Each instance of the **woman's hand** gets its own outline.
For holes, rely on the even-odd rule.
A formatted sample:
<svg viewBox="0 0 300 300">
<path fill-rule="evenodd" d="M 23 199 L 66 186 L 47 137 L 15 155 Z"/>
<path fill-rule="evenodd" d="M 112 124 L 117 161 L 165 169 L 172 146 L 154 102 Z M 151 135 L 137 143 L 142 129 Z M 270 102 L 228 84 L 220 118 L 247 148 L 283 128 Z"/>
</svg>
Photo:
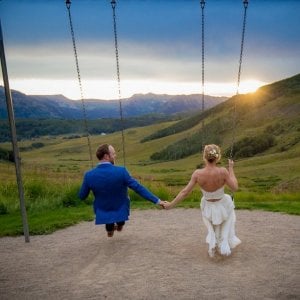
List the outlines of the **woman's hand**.
<svg viewBox="0 0 300 300">
<path fill-rule="evenodd" d="M 172 208 L 172 204 L 170 202 L 166 201 L 164 201 L 162 205 L 164 209 L 168 209 L 167 210 Z"/>
<path fill-rule="evenodd" d="M 238 188 L 238 182 L 234 173 L 234 169 L 233 168 L 234 164 L 233 160 L 229 159 L 228 162 L 228 175 L 226 175 L 226 183 L 228 186 L 232 191 L 236 191 Z"/>
<path fill-rule="evenodd" d="M 165 209 L 166 207 L 169 203 L 168 201 L 164 201 L 160 200 L 161 201 L 157 204 L 159 204 L 161 208 Z"/>
</svg>

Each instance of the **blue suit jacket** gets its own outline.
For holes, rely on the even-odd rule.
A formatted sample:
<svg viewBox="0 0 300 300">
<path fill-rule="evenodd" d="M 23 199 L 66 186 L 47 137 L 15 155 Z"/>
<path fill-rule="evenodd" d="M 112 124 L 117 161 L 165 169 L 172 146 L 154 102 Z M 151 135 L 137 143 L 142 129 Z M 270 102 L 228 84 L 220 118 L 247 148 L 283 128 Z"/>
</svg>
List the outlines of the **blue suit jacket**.
<svg viewBox="0 0 300 300">
<path fill-rule="evenodd" d="M 154 195 L 144 187 L 136 180 L 132 178 L 125 167 L 116 166 L 110 163 L 103 163 L 105 164 L 100 164 L 95 168 L 85 173 L 82 185 L 78 196 L 83 200 L 88 196 L 90 191 L 92 191 L 94 195 L 94 201 L 93 205 L 96 218 L 95 221 L 96 224 L 106 224 L 128 220 L 130 212 L 130 200 L 128 194 L 128 187 L 136 192 L 142 197 L 154 203 L 158 202 L 159 198 Z"/>
</svg>

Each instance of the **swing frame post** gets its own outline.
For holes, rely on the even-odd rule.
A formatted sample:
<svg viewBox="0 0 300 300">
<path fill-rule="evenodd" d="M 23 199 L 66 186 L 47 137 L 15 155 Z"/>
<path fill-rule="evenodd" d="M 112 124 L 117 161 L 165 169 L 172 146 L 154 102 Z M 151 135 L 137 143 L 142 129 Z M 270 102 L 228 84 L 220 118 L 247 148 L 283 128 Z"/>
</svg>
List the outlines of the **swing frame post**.
<svg viewBox="0 0 300 300">
<path fill-rule="evenodd" d="M 18 190 L 20 201 L 20 205 L 22 217 L 23 229 L 25 240 L 25 242 L 30 242 L 28 222 L 27 221 L 27 216 L 25 203 L 24 196 L 24 192 L 22 180 L 21 167 L 21 160 L 17 140 L 16 128 L 15 121 L 11 91 L 9 85 L 9 81 L 6 62 L 4 46 L 4 42 L 1 23 L 1 18 L 0 20 L 0 49 L 1 65 L 4 85 L 6 102 L 11 134 L 11 138 L 12 142 L 14 158 L 15 167 Z"/>
</svg>

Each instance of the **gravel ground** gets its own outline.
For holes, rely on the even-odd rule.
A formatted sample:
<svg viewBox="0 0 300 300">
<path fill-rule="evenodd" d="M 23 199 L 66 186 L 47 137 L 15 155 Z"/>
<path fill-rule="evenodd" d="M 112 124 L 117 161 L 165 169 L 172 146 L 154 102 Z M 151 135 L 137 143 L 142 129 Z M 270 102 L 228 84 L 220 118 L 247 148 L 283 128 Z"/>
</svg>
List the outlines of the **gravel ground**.
<svg viewBox="0 0 300 300">
<path fill-rule="evenodd" d="M 285 214 L 256 211 L 237 210 L 236 234 L 243 241 L 229 257 L 216 256 L 211 259 L 207 253 L 207 246 L 205 242 L 206 230 L 201 218 L 199 209 L 183 209 L 178 208 L 168 211 L 158 210 L 132 211 L 131 218 L 122 232 L 116 232 L 113 238 L 107 238 L 104 226 L 95 226 L 93 222 L 85 222 L 49 235 L 31 237 L 30 243 L 24 243 L 24 237 L 0 238 L 0 299 L 31 299 L 73 299 L 132 299 L 247 299 L 300 299 L 300 217 Z"/>
</svg>

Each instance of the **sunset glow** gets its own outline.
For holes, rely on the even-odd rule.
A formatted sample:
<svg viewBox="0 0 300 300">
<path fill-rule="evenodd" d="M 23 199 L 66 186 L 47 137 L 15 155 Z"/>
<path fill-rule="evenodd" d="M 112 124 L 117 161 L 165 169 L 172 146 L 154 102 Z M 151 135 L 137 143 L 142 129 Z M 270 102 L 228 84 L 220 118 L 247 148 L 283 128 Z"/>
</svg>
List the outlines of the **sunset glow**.
<svg viewBox="0 0 300 300">
<path fill-rule="evenodd" d="M 148 94 L 146 93 L 177 95 L 202 94 L 202 70 L 203 66 L 205 84 L 204 91 L 205 95 L 230 97 L 238 94 L 252 93 L 262 86 L 299 74 L 299 36 L 300 20 L 299 15 L 300 1 L 272 1 L 251 1 L 245 29 L 246 33 L 243 45 L 243 56 L 240 57 L 243 5 L 243 1 L 210 1 L 205 9 L 204 44 L 204 52 L 202 53 L 201 30 L 202 32 L 200 2 L 183 0 L 146 0 L 116 1 L 117 37 L 117 50 L 115 46 L 112 9 L 110 1 L 96 1 L 92 0 L 72 1 L 73 32 L 75 37 L 75 52 L 68 14 L 61 0 L 43 1 L 30 0 L 24 1 L 0 1 L 1 23 L 9 78 L 10 88 L 29 95 L 50 95 L 61 94 L 70 99 L 77 100 L 81 98 L 77 77 L 79 72 L 82 83 L 84 99 L 119 99 L 117 77 L 119 72 L 121 83 L 121 98 L 128 98 L 135 94 Z M 238 88 L 237 85 L 239 69 L 241 81 Z"/>
<path fill-rule="evenodd" d="M 121 82 L 121 98 L 128 98 L 135 94 L 143 94 L 150 93 L 175 95 L 186 94 L 202 94 L 202 88 L 200 82 L 173 82 L 138 80 L 125 80 Z M 74 80 L 49 80 L 31 79 L 29 80 L 11 80 L 10 84 L 11 88 L 22 92 L 29 95 L 44 95 L 61 94 L 70 99 L 75 100 L 80 99 L 80 93 L 78 81 Z M 105 99 L 118 99 L 118 95 L 117 82 L 112 80 L 84 80 L 82 83 L 84 98 Z M 225 96 L 229 97 L 235 95 L 237 91 L 237 83 L 222 83 L 207 82 L 204 89 L 206 95 L 217 96 Z M 239 92 L 240 94 L 254 92 L 258 88 L 267 83 L 256 80 L 241 81 Z"/>
</svg>

